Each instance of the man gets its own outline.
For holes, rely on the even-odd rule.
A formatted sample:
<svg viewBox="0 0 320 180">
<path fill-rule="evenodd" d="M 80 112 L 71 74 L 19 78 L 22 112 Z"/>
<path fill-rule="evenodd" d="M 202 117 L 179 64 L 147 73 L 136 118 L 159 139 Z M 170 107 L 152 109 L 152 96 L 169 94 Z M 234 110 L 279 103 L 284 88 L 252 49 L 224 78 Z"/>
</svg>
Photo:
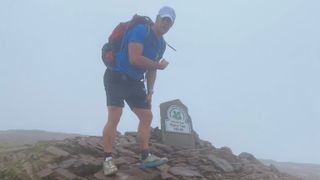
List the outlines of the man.
<svg viewBox="0 0 320 180">
<path fill-rule="evenodd" d="M 117 126 L 121 116 L 124 105 L 124 100 L 129 105 L 131 109 L 137 116 L 139 120 L 138 133 L 138 139 L 141 151 L 141 162 L 144 167 L 155 167 L 167 162 L 167 158 L 159 158 L 150 153 L 148 144 L 150 136 L 151 120 L 152 122 L 151 102 L 156 75 L 157 70 L 163 70 L 170 64 L 162 57 L 164 53 L 166 45 L 163 36 L 173 25 L 176 16 L 174 11 L 171 7 L 165 6 L 160 9 L 155 22 L 149 27 L 144 24 L 138 24 L 128 31 L 124 36 L 123 47 L 117 55 L 114 68 L 107 68 L 104 77 L 104 83 L 107 97 L 108 115 L 108 120 L 103 131 L 103 143 L 105 155 L 105 160 L 103 164 L 104 175 L 111 175 L 117 173 L 117 167 L 114 165 L 112 157 L 112 146 L 116 136 Z M 146 79 L 146 88 L 145 86 L 144 79 Z"/>
</svg>

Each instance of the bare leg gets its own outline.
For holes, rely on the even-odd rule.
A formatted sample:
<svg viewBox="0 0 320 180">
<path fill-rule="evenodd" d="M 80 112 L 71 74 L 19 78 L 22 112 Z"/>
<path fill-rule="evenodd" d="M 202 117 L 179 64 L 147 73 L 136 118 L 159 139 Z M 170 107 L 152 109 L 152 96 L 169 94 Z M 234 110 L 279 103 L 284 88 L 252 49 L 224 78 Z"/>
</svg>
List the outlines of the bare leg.
<svg viewBox="0 0 320 180">
<path fill-rule="evenodd" d="M 117 126 L 119 122 L 120 118 L 122 114 L 122 107 L 108 106 L 108 120 L 103 130 L 103 140 L 104 152 L 112 152 L 112 147 L 113 143 L 115 140 L 117 130 Z"/>
<path fill-rule="evenodd" d="M 140 149 L 142 150 L 150 148 L 149 147 L 149 142 L 151 126 L 152 118 L 153 116 L 151 110 L 149 109 L 134 108 L 133 110 L 139 119 L 138 134 L 138 140 L 140 145 Z"/>
</svg>

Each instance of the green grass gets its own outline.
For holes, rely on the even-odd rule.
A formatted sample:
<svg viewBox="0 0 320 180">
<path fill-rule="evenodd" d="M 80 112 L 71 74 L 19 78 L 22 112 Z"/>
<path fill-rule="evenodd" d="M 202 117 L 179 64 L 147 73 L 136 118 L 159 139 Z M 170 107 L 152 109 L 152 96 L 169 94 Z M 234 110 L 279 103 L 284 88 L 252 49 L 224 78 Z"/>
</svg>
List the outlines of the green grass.
<svg viewBox="0 0 320 180">
<path fill-rule="evenodd" d="M 22 180 L 21 176 L 20 178 L 19 176 L 14 169 L 6 169 L 1 171 L 0 172 L 0 179 L 3 180 Z"/>
<path fill-rule="evenodd" d="M 5 142 L 4 142 L 0 142 L 0 150 L 12 148 L 20 146 L 16 144 L 15 143 Z"/>
</svg>

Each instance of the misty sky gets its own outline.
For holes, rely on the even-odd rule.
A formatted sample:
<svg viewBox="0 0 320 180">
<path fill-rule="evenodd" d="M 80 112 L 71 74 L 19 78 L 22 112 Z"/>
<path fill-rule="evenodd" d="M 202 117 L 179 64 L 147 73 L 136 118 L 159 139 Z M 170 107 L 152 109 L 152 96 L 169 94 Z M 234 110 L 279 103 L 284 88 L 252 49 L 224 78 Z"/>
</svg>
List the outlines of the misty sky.
<svg viewBox="0 0 320 180">
<path fill-rule="evenodd" d="M 165 37 L 168 43 L 176 47 L 177 53 L 168 48 L 164 56 L 170 63 L 167 69 L 158 73 L 153 101 L 154 118 L 152 127 L 160 126 L 159 103 L 179 98 L 189 109 L 195 131 L 199 134 L 201 139 L 209 140 L 216 147 L 229 146 L 234 153 L 249 152 L 260 158 L 297 162 L 320 163 L 320 85 L 319 81 L 320 73 L 320 0 L 233 0 L 181 1 L 175 0 L 167 1 L 155 0 L 151 1 L 97 0 L 90 1 L 80 0 L 0 0 L 0 130 L 15 129 L 34 129 L 95 135 L 100 135 L 107 118 L 104 87 L 102 78 L 105 68 L 100 58 L 101 47 L 112 30 L 119 22 L 128 20 L 136 13 L 149 16 L 154 20 L 160 7 L 170 4 L 176 11 L 177 17 L 174 25 Z M 138 121 L 126 105 L 124 113 L 119 125 L 119 132 L 135 131 Z"/>
</svg>

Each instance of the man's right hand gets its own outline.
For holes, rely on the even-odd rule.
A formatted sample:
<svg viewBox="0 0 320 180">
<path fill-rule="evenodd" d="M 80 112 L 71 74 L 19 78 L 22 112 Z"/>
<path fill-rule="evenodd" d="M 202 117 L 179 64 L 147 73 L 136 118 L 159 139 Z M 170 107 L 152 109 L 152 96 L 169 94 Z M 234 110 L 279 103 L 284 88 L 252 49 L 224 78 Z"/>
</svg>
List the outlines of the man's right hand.
<svg viewBox="0 0 320 180">
<path fill-rule="evenodd" d="M 168 66 L 169 62 L 164 59 L 161 59 L 159 63 L 159 68 L 157 69 L 163 70 Z"/>
</svg>

